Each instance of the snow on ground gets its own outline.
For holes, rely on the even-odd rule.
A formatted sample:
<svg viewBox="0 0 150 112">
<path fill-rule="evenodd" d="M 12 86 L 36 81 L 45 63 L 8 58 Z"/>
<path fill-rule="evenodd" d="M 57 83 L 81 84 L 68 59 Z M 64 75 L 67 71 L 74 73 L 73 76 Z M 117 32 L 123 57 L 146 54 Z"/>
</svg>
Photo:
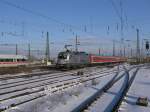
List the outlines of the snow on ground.
<svg viewBox="0 0 150 112">
<path fill-rule="evenodd" d="M 52 81 L 56 81 L 58 82 L 62 80 L 65 80 L 73 78 L 77 78 L 79 76 L 73 76 L 69 74 L 75 73 L 77 72 L 65 72 L 65 75 L 67 76 L 63 76 L 63 73 L 61 73 L 49 74 L 45 76 L 46 75 L 42 76 L 36 76 L 26 79 L 19 78 L 15 79 L 11 79 L 6 83 L 3 82 L 3 84 L 6 84 L 11 83 L 8 85 L 1 85 L 0 88 L 1 90 L 0 93 L 7 92 L 19 89 L 23 89 L 24 88 L 28 89 L 28 91 L 32 91 L 29 89 L 32 88 L 32 87 L 41 85 L 41 86 L 45 84 L 45 86 L 47 82 L 48 84 L 54 82 Z M 1 88 L 5 88 L 3 87 L 9 87 L 9 88 L 3 89 Z M 58 76 L 60 75 L 63 77 L 57 77 Z M 101 70 L 96 70 L 99 71 L 103 71 Z M 13 83 L 13 82 L 17 82 L 18 83 Z M 10 86 L 14 86 L 12 87 L 10 88 Z M 4 96 L 0 96 L 0 98 L 2 97 Z M 54 75 L 53 77 L 51 76 Z M 31 82 L 33 83 L 28 83 Z M 57 78 L 55 78 L 56 76 Z M 16 93 L 18 93 L 17 91 Z M 51 79 L 52 78 L 54 79 Z"/>
<path fill-rule="evenodd" d="M 112 73 L 114 74 L 103 77 L 99 78 L 99 80 L 96 79 L 96 83 L 99 82 L 97 83 L 99 84 L 90 86 L 92 82 L 90 80 L 88 83 L 80 84 L 79 86 L 71 88 L 64 92 L 61 92 L 56 94 L 50 95 L 46 93 L 47 95 L 37 99 L 29 102 L 10 109 L 7 111 L 12 112 L 55 112 L 68 112 L 70 111 L 83 101 L 92 95 L 93 95 L 93 93 L 97 92 L 97 89 L 99 89 L 103 87 L 114 75 L 116 73 Z M 30 89 L 32 87 L 37 85 L 41 85 L 50 82 L 51 82 L 55 79 L 51 80 L 47 80 L 47 82 L 43 80 L 43 81 L 32 83 L 33 84 L 18 85 L 18 84 L 22 84 L 30 79 L 36 81 L 47 78 L 47 77 L 52 75 L 57 74 L 57 75 L 66 73 L 67 74 L 72 73 L 70 72 L 65 72 L 61 73 L 57 73 L 31 77 L 23 78 L 12 79 L 0 81 L 0 87 L 6 87 L 10 85 L 14 86 L 14 87 L 4 89 L 0 91 L 1 92 L 5 92 L 17 89 L 19 89 L 27 87 L 28 88 L 23 91 L 16 92 L 4 95 L 0 95 L 0 97 L 1 99 L 10 97 L 11 96 L 26 92 L 36 91 L 36 89 L 40 89 L 39 87 L 34 90 Z M 19 102 L 23 100 L 37 96 L 41 94 L 43 94 L 43 92 L 41 93 L 33 93 L 36 95 L 30 96 L 32 95 L 21 96 L 18 98 L 14 98 L 10 100 L 7 100 L 2 103 L 3 102 L 0 102 L 0 106 L 6 106 L 7 104 L 11 104 L 11 102 Z M 118 67 L 114 67 L 113 69 L 109 68 L 102 68 L 96 67 L 92 67 L 90 68 L 80 69 L 84 71 L 85 71 L 84 74 L 85 75 L 89 73 L 100 72 L 104 70 L 110 71 L 111 70 L 116 70 Z M 79 77 L 77 76 L 70 76 L 72 75 L 69 76 L 60 78 L 56 78 L 58 79 L 58 82 L 62 80 L 71 78 L 75 77 Z M 16 84 L 13 82 L 18 82 L 16 81 L 21 81 L 17 84 L 16 88 L 14 85 Z M 127 65 L 126 63 L 124 66 L 129 67 L 128 63 Z M 7 83 L 14 83 L 14 84 L 5 85 L 5 84 L 9 84 Z M 124 67 L 121 65 L 119 67 L 120 68 Z M 55 86 L 55 85 L 56 84 L 52 85 Z M 76 72 L 78 71 L 73 71 Z M 4 85 L 2 86 L 3 83 Z"/>
<path fill-rule="evenodd" d="M 107 112 L 112 106 L 114 102 L 113 102 L 117 95 L 118 96 L 120 94 L 119 92 L 122 87 L 123 87 L 125 82 L 126 82 L 125 75 L 117 82 L 106 92 L 98 99 L 88 108 L 87 112 L 105 112 L 103 111 Z M 118 76 L 118 77 L 122 75 L 124 72 L 121 72 Z"/>
<path fill-rule="evenodd" d="M 99 89 L 103 87 L 108 81 L 112 79 L 112 77 L 116 74 L 114 73 L 111 75 L 109 75 L 96 80 L 95 82 L 99 83 L 96 85 L 92 85 L 92 82 L 90 81 L 86 83 L 82 84 L 79 85 L 79 86 L 71 88 L 64 92 L 56 93 L 58 94 L 48 95 L 46 96 L 38 99 L 16 107 L 14 109 L 10 109 L 9 112 L 69 112 L 74 108 L 80 104 L 82 102 L 95 93 Z"/>
<path fill-rule="evenodd" d="M 149 67 L 147 68 L 148 67 L 144 67 L 140 69 L 137 74 L 134 81 L 133 82 L 133 83 L 130 88 L 128 93 L 127 94 L 127 95 L 122 103 L 120 108 L 119 109 L 120 112 L 150 112 L 150 71 Z M 149 99 L 149 103 L 147 107 L 136 105 L 136 102 L 138 97 L 147 97 Z"/>
<path fill-rule="evenodd" d="M 44 73 L 42 72 L 48 73 L 46 72 L 51 73 L 55 73 L 60 71 L 52 70 L 47 70 L 43 71 L 35 70 L 31 72 L 24 72 L 13 74 L 5 74 L 1 75 L 0 73 L 0 78 L 7 78 L 7 77 L 11 78 L 12 76 L 12 78 L 16 76 L 24 76 L 34 74 L 38 73 L 36 74 L 40 73 Z"/>
</svg>

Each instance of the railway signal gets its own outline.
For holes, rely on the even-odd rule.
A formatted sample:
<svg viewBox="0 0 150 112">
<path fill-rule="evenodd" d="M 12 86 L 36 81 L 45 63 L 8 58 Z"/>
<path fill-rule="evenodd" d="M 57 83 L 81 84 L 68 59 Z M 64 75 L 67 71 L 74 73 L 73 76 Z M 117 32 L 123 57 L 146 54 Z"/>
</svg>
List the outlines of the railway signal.
<svg viewBox="0 0 150 112">
<path fill-rule="evenodd" d="M 149 41 L 146 41 L 145 47 L 147 51 L 148 49 L 149 51 Z"/>
</svg>

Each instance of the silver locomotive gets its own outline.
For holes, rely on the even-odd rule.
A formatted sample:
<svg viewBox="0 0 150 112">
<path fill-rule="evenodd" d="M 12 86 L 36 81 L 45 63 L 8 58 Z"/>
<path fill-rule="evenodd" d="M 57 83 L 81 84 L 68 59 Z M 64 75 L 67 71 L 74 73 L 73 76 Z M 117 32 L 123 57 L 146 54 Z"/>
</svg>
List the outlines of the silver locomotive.
<svg viewBox="0 0 150 112">
<path fill-rule="evenodd" d="M 57 63 L 57 67 L 60 68 L 60 67 L 69 68 L 80 67 L 87 66 L 90 62 L 89 58 L 89 54 L 88 54 L 85 52 L 79 52 L 67 50 L 63 52 L 61 52 L 58 54 Z"/>
</svg>

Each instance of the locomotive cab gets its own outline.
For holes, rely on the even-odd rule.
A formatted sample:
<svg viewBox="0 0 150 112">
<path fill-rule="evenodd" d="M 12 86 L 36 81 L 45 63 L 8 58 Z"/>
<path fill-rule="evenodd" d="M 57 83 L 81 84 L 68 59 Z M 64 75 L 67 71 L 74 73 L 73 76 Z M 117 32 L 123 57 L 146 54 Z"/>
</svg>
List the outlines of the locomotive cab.
<svg viewBox="0 0 150 112">
<path fill-rule="evenodd" d="M 69 61 L 70 56 L 69 52 L 61 52 L 58 54 L 57 63 L 57 67 L 62 67 L 70 62 Z"/>
</svg>

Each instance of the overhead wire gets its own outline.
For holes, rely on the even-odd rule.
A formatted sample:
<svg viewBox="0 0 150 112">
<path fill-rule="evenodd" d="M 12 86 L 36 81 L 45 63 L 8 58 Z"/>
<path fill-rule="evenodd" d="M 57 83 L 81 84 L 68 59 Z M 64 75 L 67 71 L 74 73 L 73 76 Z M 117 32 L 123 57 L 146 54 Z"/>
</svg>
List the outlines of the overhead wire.
<svg viewBox="0 0 150 112">
<path fill-rule="evenodd" d="M 118 10 L 118 9 L 113 0 L 108 0 L 112 5 L 116 13 L 119 18 L 120 19 L 121 19 L 121 15 L 119 11 Z"/>
<path fill-rule="evenodd" d="M 31 14 L 37 16 L 41 17 L 54 22 L 67 28 L 71 31 L 74 29 L 78 30 L 85 33 L 92 34 L 93 35 L 91 32 L 83 31 L 84 28 L 80 28 L 76 26 L 69 24 L 63 22 L 53 18 L 49 16 L 43 14 L 36 11 L 31 10 L 24 7 L 18 5 L 14 3 L 10 2 L 6 0 L 0 0 L 1 3 L 8 5 L 12 7 L 14 7 L 18 9 Z M 62 31 L 65 32 L 64 28 Z"/>
</svg>

